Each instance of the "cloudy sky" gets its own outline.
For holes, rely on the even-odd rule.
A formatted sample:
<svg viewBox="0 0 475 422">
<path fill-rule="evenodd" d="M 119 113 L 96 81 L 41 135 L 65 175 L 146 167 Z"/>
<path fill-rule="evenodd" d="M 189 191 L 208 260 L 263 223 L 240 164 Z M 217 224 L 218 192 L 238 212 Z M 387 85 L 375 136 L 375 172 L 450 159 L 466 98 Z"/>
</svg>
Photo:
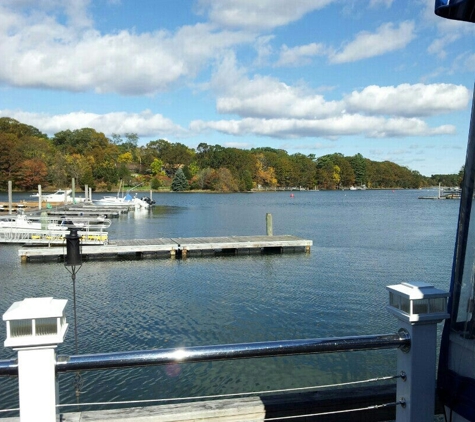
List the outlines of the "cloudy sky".
<svg viewBox="0 0 475 422">
<path fill-rule="evenodd" d="M 440 19 L 433 12 L 435 0 L 44 0 L 0 0 L 0 114 L 34 126 L 51 136 L 61 130 L 91 127 L 106 134 L 136 132 L 142 145 L 157 138 L 183 143 L 195 149 L 200 142 L 245 148 L 267 146 L 319 156 L 336 152 L 348 155 L 360 154 L 375 161 L 390 160 L 426 175 L 458 172 L 464 163 L 475 71 L 475 24 Z"/>
</svg>

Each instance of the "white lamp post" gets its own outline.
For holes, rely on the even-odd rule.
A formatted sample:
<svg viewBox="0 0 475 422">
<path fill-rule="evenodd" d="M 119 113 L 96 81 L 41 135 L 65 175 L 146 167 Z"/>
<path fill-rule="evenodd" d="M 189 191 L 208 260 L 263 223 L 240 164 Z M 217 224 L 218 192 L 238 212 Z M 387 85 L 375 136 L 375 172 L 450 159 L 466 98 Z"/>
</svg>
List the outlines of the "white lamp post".
<svg viewBox="0 0 475 422">
<path fill-rule="evenodd" d="M 68 326 L 64 313 L 67 300 L 60 300 L 48 297 L 44 298 L 27 298 L 20 302 L 16 302 L 3 314 L 3 319 L 6 323 L 6 331 L 7 335 L 4 345 L 13 349 L 18 352 L 18 365 L 20 418 L 21 422 L 32 422 L 36 421 L 53 422 L 57 420 L 57 413 L 56 408 L 58 395 L 55 368 L 56 361 L 55 348 L 63 342 Z"/>
<path fill-rule="evenodd" d="M 410 335 L 411 345 L 409 350 L 398 350 L 398 372 L 406 375 L 405 379 L 399 378 L 397 382 L 397 400 L 405 400 L 405 406 L 398 406 L 396 412 L 396 422 L 433 422 L 435 401 L 436 359 L 437 331 L 437 323 L 449 317 L 447 310 L 447 299 L 449 294 L 429 284 L 421 282 L 410 282 L 386 287 L 390 293 L 388 311 L 397 317 L 400 329 L 407 331 Z"/>
</svg>

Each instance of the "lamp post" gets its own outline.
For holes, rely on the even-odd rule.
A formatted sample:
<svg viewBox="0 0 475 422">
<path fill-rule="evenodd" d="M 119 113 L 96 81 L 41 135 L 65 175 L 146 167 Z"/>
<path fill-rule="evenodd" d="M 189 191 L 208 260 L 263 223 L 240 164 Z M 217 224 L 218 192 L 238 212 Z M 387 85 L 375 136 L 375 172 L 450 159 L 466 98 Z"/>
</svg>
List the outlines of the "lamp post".
<svg viewBox="0 0 475 422">
<path fill-rule="evenodd" d="M 70 227 L 70 232 L 65 236 L 66 242 L 66 252 L 64 264 L 65 267 L 71 275 L 73 287 L 73 301 L 74 323 L 75 353 L 78 354 L 78 345 L 77 322 L 76 299 L 76 275 L 82 265 L 81 243 L 80 242 L 81 238 L 78 234 L 78 229 L 74 227 Z M 76 397 L 79 398 L 81 383 L 81 377 L 79 372 L 77 372 L 75 378 Z"/>
<path fill-rule="evenodd" d="M 73 301 L 75 332 L 75 353 L 78 354 L 77 335 L 77 323 L 76 300 L 76 274 L 80 269 L 82 265 L 82 260 L 80 244 L 80 240 L 81 238 L 78 234 L 78 230 L 75 228 L 70 228 L 69 234 L 65 236 L 66 240 L 66 253 L 65 260 L 64 264 L 66 269 L 70 272 L 73 284 Z"/>
</svg>

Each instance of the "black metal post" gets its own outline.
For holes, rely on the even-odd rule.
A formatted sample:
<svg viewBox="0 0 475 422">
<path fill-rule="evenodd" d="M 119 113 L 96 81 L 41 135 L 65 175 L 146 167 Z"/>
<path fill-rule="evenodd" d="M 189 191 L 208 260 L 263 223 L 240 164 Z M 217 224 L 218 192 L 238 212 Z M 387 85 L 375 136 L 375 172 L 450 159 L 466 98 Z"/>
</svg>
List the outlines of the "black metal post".
<svg viewBox="0 0 475 422">
<path fill-rule="evenodd" d="M 78 234 L 78 229 L 72 226 L 69 234 L 65 236 L 66 240 L 66 247 L 65 266 L 71 274 L 73 289 L 73 301 L 74 323 L 74 329 L 75 351 L 76 355 L 78 352 L 78 332 L 76 298 L 76 275 L 82 265 L 82 258 L 80 244 L 81 237 Z M 79 372 L 77 372 L 75 378 L 75 387 L 77 400 L 79 401 L 79 397 L 81 388 L 81 376 Z"/>
</svg>

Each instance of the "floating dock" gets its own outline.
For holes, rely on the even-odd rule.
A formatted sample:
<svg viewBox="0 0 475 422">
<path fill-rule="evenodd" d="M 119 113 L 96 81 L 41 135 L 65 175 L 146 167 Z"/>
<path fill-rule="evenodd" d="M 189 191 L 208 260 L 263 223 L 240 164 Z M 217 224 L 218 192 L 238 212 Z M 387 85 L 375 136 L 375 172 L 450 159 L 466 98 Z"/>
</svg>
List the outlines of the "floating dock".
<svg viewBox="0 0 475 422">
<path fill-rule="evenodd" d="M 110 240 L 107 244 L 95 246 L 82 246 L 82 255 L 84 260 L 119 259 L 133 258 L 137 259 L 159 257 L 184 258 L 188 256 L 217 255 L 232 255 L 258 253 L 282 253 L 286 251 L 299 251 L 310 252 L 310 248 L 313 244 L 312 240 L 308 240 L 289 235 L 271 236 L 260 236 L 197 237 L 185 238 L 168 238 L 125 240 Z M 65 249 L 61 247 L 23 247 L 18 252 L 22 262 L 28 262 L 34 260 L 47 261 L 64 259 Z"/>
</svg>

